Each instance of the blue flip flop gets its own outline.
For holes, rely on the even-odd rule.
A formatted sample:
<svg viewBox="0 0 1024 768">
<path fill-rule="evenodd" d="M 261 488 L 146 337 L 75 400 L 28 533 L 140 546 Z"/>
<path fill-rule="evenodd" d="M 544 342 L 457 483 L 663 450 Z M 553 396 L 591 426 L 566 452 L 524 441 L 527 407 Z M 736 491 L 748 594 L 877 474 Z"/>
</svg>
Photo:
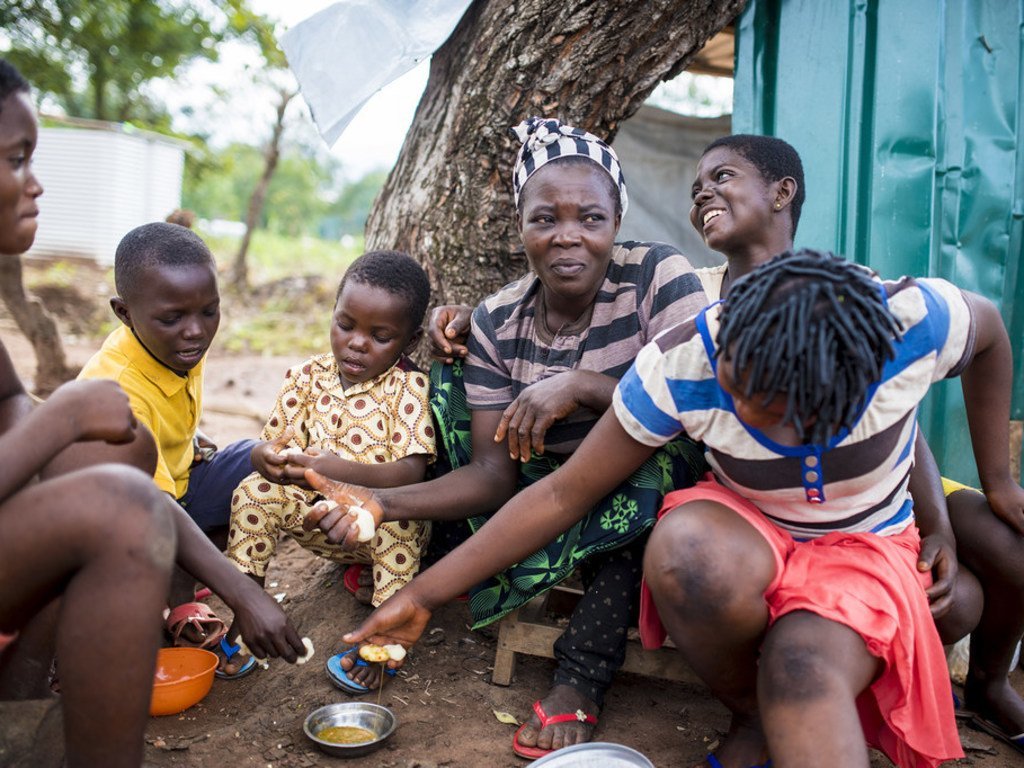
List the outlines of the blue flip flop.
<svg viewBox="0 0 1024 768">
<path fill-rule="evenodd" d="M 253 671 L 256 665 L 256 659 L 250 655 L 240 669 L 235 674 L 227 674 L 218 667 L 215 671 L 215 676 L 220 679 L 233 680 L 241 678 Z M 240 646 L 236 644 L 231 644 L 223 636 L 219 644 L 227 662 L 240 652 Z"/>
<path fill-rule="evenodd" d="M 711 768 L 724 768 L 720 762 L 715 756 L 714 754 L 709 753 L 706 757 L 706 761 Z M 772 762 L 770 759 L 762 765 L 756 765 L 750 767 L 752 768 L 772 768 Z"/>
<path fill-rule="evenodd" d="M 326 672 L 329 678 L 334 685 L 345 692 L 356 695 L 368 692 L 369 688 L 351 679 L 341 663 L 343 658 L 350 655 L 358 650 L 358 646 L 353 646 L 346 650 L 329 657 L 325 663 Z M 355 661 L 356 666 L 364 667 L 369 666 L 369 662 L 357 657 Z M 384 673 L 393 678 L 398 670 L 386 668 Z"/>
</svg>

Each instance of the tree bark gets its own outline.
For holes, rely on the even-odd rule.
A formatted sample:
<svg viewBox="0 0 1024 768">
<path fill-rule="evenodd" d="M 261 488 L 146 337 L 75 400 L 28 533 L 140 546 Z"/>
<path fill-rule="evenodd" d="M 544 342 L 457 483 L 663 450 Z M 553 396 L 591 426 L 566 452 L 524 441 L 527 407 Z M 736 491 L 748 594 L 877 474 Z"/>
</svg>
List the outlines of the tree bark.
<svg viewBox="0 0 1024 768">
<path fill-rule="evenodd" d="M 280 143 L 284 128 L 284 118 L 288 104 L 297 93 L 293 91 L 282 90 L 276 110 L 276 117 L 271 136 L 264 154 L 265 164 L 263 172 L 251 196 L 246 217 L 246 228 L 232 267 L 231 283 L 234 290 L 241 293 L 248 285 L 248 271 L 247 254 L 253 233 L 263 209 L 268 188 L 280 158 Z"/>
<path fill-rule="evenodd" d="M 552 116 L 612 141 L 621 122 L 633 115 L 657 84 L 678 74 L 711 37 L 741 12 L 745 0 L 594 0 L 572 3 L 552 3 L 539 0 L 476 0 L 445 44 L 433 55 L 428 82 L 397 162 L 374 205 L 366 227 L 366 248 L 397 248 L 413 254 L 430 275 L 436 304 L 458 301 L 473 304 L 528 269 L 516 231 L 510 174 L 518 146 L 507 130 L 530 115 Z"/>
<path fill-rule="evenodd" d="M 61 384 L 73 378 L 78 373 L 67 365 L 65 353 L 55 321 L 47 312 L 38 298 L 27 296 L 23 285 L 21 256 L 10 255 L 0 259 L 0 295 L 22 334 L 30 341 L 35 352 L 37 363 L 34 392 L 41 397 L 48 395 Z"/>
</svg>

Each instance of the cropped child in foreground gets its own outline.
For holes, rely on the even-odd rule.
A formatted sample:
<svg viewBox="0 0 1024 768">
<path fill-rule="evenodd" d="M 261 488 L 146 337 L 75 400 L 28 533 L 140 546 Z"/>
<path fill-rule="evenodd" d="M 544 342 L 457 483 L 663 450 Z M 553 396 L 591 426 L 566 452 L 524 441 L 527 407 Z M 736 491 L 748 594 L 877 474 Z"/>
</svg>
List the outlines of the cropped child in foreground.
<svg viewBox="0 0 1024 768">
<path fill-rule="evenodd" d="M 865 738 L 902 767 L 932 766 L 961 755 L 942 649 L 924 594 L 931 575 L 918 572 L 919 541 L 907 486 L 913 458 L 916 407 L 933 380 L 962 373 L 970 427 L 995 445 L 1008 445 L 1008 414 L 990 406 L 1011 383 L 1010 344 L 994 306 L 941 280 L 873 281 L 860 267 L 831 256 L 806 251 L 780 256 L 735 282 L 727 300 L 648 344 L 617 388 L 614 407 L 563 469 L 515 497 L 480 533 L 382 606 L 345 641 L 415 642 L 434 607 L 571 524 L 594 498 L 682 429 L 706 444 L 715 479 L 669 496 L 645 554 L 645 574 L 654 602 L 646 601 L 640 628 L 648 644 L 659 640 L 653 607 L 686 660 L 734 714 L 730 734 L 709 764 L 737 768 L 762 764 L 770 754 L 776 766 L 865 766 L 868 762 Z M 310 479 L 337 501 L 349 495 L 310 472 Z M 997 455 L 978 452 L 982 474 L 1003 462 Z M 1024 515 L 1024 490 L 1008 502 Z M 590 468 L 600 460 L 603 471 L 596 478 Z"/>
<path fill-rule="evenodd" d="M 308 466 L 329 477 L 370 487 L 392 487 L 421 481 L 436 448 L 428 401 L 428 378 L 404 358 L 417 344 L 430 292 L 428 277 L 418 263 L 405 253 L 376 250 L 362 255 L 349 267 L 338 288 L 330 332 L 331 350 L 291 367 L 252 458 L 256 471 L 244 479 L 233 496 L 228 555 L 239 568 L 262 583 L 281 533 L 286 533 L 311 552 L 336 562 L 350 564 L 349 574 L 372 564 L 372 587 L 363 587 L 357 598 L 377 606 L 414 578 L 430 533 L 430 522 L 404 521 L 379 525 L 372 539 L 351 551 L 330 542 L 318 528 L 308 532 L 302 526 L 306 514 L 321 497 L 306 484 L 304 473 Z M 334 681 L 343 689 L 358 693 L 376 685 L 380 668 L 360 666 L 349 676 L 354 657 L 341 664 L 343 655 L 332 658 L 327 667 Z M 346 578 L 353 590 L 359 586 L 356 580 Z"/>
<path fill-rule="evenodd" d="M 0 343 L 0 673 L 0 700 L 38 699 L 51 695 L 47 678 L 55 645 L 60 657 L 66 765 L 140 766 L 154 664 L 159 641 L 159 617 L 172 567 L 175 537 L 166 499 L 143 472 L 125 465 L 103 464 L 40 482 L 37 475 L 63 450 L 89 440 L 93 446 L 132 440 L 136 424 L 125 394 L 112 382 L 75 382 L 62 386 L 36 408 L 16 375 L 6 348 Z M 0 259 L 13 259 L 33 245 L 41 187 L 30 167 L 39 131 L 26 80 L 7 62 L 0 59 L 0 244 Z M 33 765 L 35 756 L 5 753 L 0 759 Z M 10 723 L 0 721 L 0 742 L 7 742 L 4 732 Z"/>
</svg>

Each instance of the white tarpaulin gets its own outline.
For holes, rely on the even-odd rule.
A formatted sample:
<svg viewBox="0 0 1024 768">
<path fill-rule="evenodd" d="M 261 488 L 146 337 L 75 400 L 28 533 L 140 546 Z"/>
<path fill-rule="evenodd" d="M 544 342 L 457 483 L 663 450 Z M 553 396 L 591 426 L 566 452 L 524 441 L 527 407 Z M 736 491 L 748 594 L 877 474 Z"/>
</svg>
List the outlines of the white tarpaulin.
<svg viewBox="0 0 1024 768">
<path fill-rule="evenodd" d="M 334 144 L 357 113 L 374 94 L 430 56 L 449 37 L 472 0 L 344 0 L 328 7 L 300 23 L 284 34 L 279 41 L 320 132 L 329 146 Z"/>
</svg>

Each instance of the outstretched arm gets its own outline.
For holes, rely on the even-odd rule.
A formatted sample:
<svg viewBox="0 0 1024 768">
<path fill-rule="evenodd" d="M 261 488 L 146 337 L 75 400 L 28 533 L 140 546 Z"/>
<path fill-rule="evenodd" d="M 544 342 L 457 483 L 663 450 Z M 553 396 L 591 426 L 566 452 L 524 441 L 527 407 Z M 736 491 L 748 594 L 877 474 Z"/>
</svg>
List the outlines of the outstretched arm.
<svg viewBox="0 0 1024 768">
<path fill-rule="evenodd" d="M 993 511 L 1019 533 L 1024 534 L 1024 489 L 1013 480 L 1009 467 L 1009 426 L 1012 383 L 1012 356 L 1010 344 L 1000 313 L 993 303 L 975 294 L 964 292 L 975 319 L 976 335 L 975 349 L 972 359 L 962 374 L 962 384 L 973 449 L 983 490 Z"/>
<path fill-rule="evenodd" d="M 554 473 L 518 493 L 477 533 L 383 604 L 355 631 L 345 636 L 346 643 L 371 639 L 375 642 L 400 642 L 409 646 L 417 640 L 434 610 L 475 584 L 532 554 L 566 530 L 643 463 L 656 449 L 637 442 L 623 429 L 614 412 L 608 411 L 599 421 L 571 458 Z"/>
<path fill-rule="evenodd" d="M 301 638 L 277 602 L 254 581 L 238 570 L 211 542 L 179 504 L 171 502 L 178 542 L 177 559 L 178 565 L 221 597 L 234 613 L 233 626 L 257 658 L 281 657 L 291 663 L 305 653 Z M 235 642 L 235 635 L 228 640 Z"/>
</svg>

